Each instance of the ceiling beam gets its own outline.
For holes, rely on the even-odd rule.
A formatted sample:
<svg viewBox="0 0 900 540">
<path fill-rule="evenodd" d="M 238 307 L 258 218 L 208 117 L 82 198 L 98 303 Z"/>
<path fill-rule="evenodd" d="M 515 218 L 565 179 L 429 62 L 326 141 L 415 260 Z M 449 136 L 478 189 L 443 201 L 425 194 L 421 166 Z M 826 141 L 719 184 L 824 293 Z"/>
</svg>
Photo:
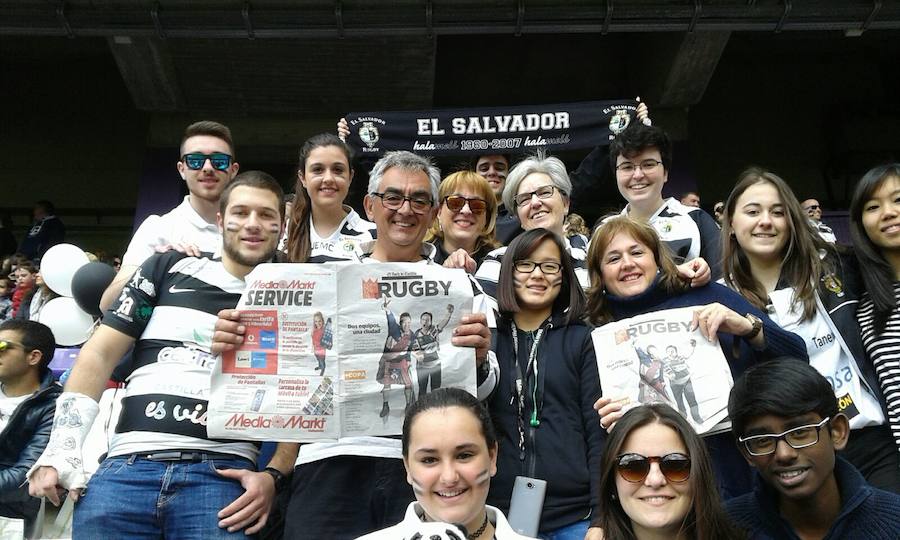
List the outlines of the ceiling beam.
<svg viewBox="0 0 900 540">
<path fill-rule="evenodd" d="M 247 2 L 200 5 L 188 2 L 142 2 L 109 0 L 102 2 L 35 2 L 31 0 L 2 0 L 3 17 L 0 21 L 0 35 L 93 36 L 155 36 L 169 38 L 213 38 L 256 39 L 324 37 L 469 35 L 474 34 L 597 33 L 604 32 L 753 31 L 767 32 L 816 30 L 836 30 L 860 33 L 864 31 L 900 29 L 900 3 L 862 0 L 807 0 L 796 2 L 749 3 L 745 0 L 708 1 L 629 2 L 621 0 L 566 5 L 552 0 L 521 2 L 488 2 L 477 4 L 448 0 L 432 2 L 339 3 L 324 1 L 310 1 L 297 8 L 283 2 L 252 1 L 252 10 Z M 197 20 L 214 20 L 215 24 L 197 26 Z"/>
<path fill-rule="evenodd" d="M 137 109 L 147 111 L 177 111 L 186 109 L 186 104 L 179 86 L 174 62 L 164 40 L 154 37 L 113 36 L 107 39 L 110 50 Z"/>
</svg>

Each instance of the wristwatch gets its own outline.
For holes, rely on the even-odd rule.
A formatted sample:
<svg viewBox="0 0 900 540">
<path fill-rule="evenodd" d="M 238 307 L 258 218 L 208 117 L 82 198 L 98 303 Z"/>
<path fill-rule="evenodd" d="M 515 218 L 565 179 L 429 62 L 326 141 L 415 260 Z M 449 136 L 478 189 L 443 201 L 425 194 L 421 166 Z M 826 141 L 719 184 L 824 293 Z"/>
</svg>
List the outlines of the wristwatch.
<svg viewBox="0 0 900 540">
<path fill-rule="evenodd" d="M 286 481 L 286 476 L 282 472 L 277 469 L 273 467 L 266 467 L 263 472 L 267 473 L 273 477 L 276 491 L 280 490 Z"/>
<path fill-rule="evenodd" d="M 763 325 L 763 321 L 758 317 L 752 313 L 747 313 L 744 317 L 751 322 L 752 328 L 750 332 L 743 337 L 748 340 L 750 340 L 756 337 L 762 329 Z"/>
</svg>

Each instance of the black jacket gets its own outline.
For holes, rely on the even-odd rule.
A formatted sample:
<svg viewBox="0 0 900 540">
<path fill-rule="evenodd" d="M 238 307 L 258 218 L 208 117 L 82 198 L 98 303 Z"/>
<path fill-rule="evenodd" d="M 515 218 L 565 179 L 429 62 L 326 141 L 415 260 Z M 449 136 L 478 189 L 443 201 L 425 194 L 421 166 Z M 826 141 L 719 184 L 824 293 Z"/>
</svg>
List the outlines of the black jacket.
<svg viewBox="0 0 900 540">
<path fill-rule="evenodd" d="M 488 503 L 508 513 L 515 476 L 526 476 L 544 480 L 548 482 L 539 529 L 545 532 L 586 519 L 597 507 L 597 489 L 603 435 L 593 404 L 600 396 L 600 385 L 590 327 L 579 321 L 565 326 L 557 313 L 544 325 L 545 331 L 539 342 L 536 359 L 538 370 L 537 382 L 538 426 L 530 425 L 535 401 L 532 397 L 535 383 L 534 370 L 526 368 L 532 340 L 519 337 L 519 354 L 525 399 L 523 414 L 525 442 L 525 452 L 520 454 L 516 381 L 516 365 L 510 320 L 502 318 L 494 335 L 494 348 L 500 367 L 500 379 L 488 402 L 499 436 L 498 472 L 491 484 Z"/>
<path fill-rule="evenodd" d="M 820 297 L 833 323 L 840 333 L 850 352 L 856 360 L 857 365 L 868 387 L 879 402 L 887 419 L 887 405 L 873 364 L 867 355 L 862 339 L 858 320 L 856 314 L 859 302 L 865 290 L 857 259 L 849 248 L 841 248 L 837 257 L 829 257 L 834 267 L 834 272 L 821 277 L 817 289 Z"/>
<path fill-rule="evenodd" d="M 6 502 L 30 502 L 27 487 L 19 487 L 25 482 L 26 474 L 43 452 L 48 443 L 52 427 L 57 397 L 61 394 L 62 388 L 56 381 L 51 371 L 46 370 L 39 391 L 24 401 L 16 408 L 7 425 L 0 435 L 0 498 Z"/>
</svg>

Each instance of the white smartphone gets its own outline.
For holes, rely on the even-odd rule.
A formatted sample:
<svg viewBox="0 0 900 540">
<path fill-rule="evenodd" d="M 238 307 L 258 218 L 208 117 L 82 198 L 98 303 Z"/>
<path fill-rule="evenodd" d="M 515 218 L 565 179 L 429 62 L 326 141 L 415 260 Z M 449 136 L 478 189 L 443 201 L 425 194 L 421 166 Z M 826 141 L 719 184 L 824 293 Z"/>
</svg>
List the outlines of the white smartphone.
<svg viewBox="0 0 900 540">
<path fill-rule="evenodd" d="M 536 537 L 538 533 L 543 504 L 546 492 L 547 481 L 528 477 L 517 476 L 514 483 L 508 519 L 510 525 L 517 533 L 531 537 Z"/>
</svg>

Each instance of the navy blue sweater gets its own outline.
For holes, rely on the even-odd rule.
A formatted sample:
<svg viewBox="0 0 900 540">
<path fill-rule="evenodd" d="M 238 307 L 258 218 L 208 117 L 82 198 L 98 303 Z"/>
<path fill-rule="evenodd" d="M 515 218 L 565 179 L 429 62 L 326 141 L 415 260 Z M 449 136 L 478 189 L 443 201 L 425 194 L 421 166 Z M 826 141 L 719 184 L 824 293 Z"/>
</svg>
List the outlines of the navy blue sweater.
<svg viewBox="0 0 900 540">
<path fill-rule="evenodd" d="M 593 404 L 600 396 L 599 378 L 590 327 L 579 321 L 564 325 L 561 314 L 555 313 L 552 319 L 542 327 L 546 330 L 538 343 L 536 360 L 537 370 L 525 368 L 533 340 L 524 335 L 519 337 L 519 358 L 513 352 L 512 331 L 509 318 L 501 318 L 494 334 L 494 347 L 500 367 L 500 379 L 488 403 L 499 436 L 498 471 L 491 484 L 487 503 L 508 513 L 515 476 L 526 476 L 546 480 L 548 484 L 541 517 L 540 531 L 548 532 L 586 518 L 597 509 L 597 488 L 603 435 Z M 516 381 L 516 363 L 521 366 L 525 402 L 522 416 L 524 435 L 524 452 L 520 451 Z M 531 425 L 532 414 L 535 410 L 539 424 Z"/>
<path fill-rule="evenodd" d="M 842 501 L 840 513 L 823 540 L 852 539 L 879 540 L 895 540 L 900 537 L 900 496 L 868 486 L 861 474 L 850 464 L 838 456 L 834 471 Z M 746 530 L 750 540 L 800 539 L 793 528 L 780 514 L 778 508 L 778 494 L 757 475 L 755 491 L 727 502 L 726 509 L 738 526 Z"/>
<path fill-rule="evenodd" d="M 655 311 L 694 306 L 703 306 L 717 302 L 742 315 L 752 313 L 762 320 L 766 346 L 762 351 L 755 351 L 744 339 L 722 332 L 717 333 L 718 341 L 735 380 L 753 363 L 780 357 L 792 357 L 808 361 L 805 345 L 800 337 L 779 327 L 765 314 L 733 290 L 716 283 L 671 294 L 663 290 L 657 280 L 643 293 L 627 298 L 606 294 L 613 319 L 619 320 Z M 703 438 L 710 452 L 721 495 L 726 500 L 752 491 L 752 471 L 737 449 L 730 432 L 713 435 Z"/>
</svg>

